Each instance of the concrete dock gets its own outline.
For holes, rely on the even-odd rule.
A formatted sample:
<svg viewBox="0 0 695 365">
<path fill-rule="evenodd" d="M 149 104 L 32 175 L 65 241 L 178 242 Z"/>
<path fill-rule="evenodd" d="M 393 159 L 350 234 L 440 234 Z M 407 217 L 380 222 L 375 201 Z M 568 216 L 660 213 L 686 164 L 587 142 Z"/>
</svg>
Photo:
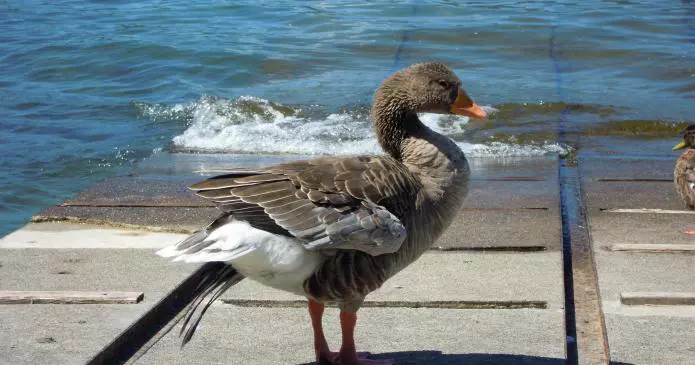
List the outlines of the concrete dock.
<svg viewBox="0 0 695 365">
<path fill-rule="evenodd" d="M 358 350 L 371 352 L 375 358 L 395 358 L 398 364 L 524 364 L 553 365 L 566 364 L 568 338 L 565 299 L 567 273 L 563 272 L 563 223 L 556 157 L 471 160 L 473 175 L 470 193 L 458 218 L 430 252 L 369 296 L 360 314 L 357 330 Z M 202 165 L 192 156 L 139 167 L 131 175 L 107 180 L 57 206 L 47 208 L 30 223 L 0 240 L 0 292 L 25 291 L 106 292 L 143 292 L 145 299 L 136 304 L 0 304 L 0 364 L 84 364 L 197 268 L 155 257 L 154 250 L 178 241 L 218 215 L 215 207 L 184 189 L 187 184 L 202 178 L 193 171 Z M 683 209 L 671 182 L 673 160 L 626 160 L 604 157 L 579 160 L 602 313 L 593 319 L 606 330 L 612 364 L 695 364 L 695 307 L 686 300 L 695 290 L 695 237 L 682 231 L 695 228 L 695 215 Z M 269 289 L 247 280 L 230 289 L 208 312 L 192 341 L 181 350 L 176 328 L 145 353 L 135 364 L 307 364 L 313 361 L 311 327 L 300 297 Z M 279 158 L 253 159 L 218 156 L 209 159 L 206 168 L 273 163 Z M 327 337 L 334 348 L 340 337 L 336 309 L 329 308 L 324 319 Z M 591 364 L 590 359 L 580 358 L 578 363 Z"/>
</svg>

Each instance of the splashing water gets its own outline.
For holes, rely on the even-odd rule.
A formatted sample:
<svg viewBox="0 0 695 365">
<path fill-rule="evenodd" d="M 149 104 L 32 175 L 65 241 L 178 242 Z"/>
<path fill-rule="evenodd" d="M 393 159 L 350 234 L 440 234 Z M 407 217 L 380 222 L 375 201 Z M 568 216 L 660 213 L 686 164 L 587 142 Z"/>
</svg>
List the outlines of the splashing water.
<svg viewBox="0 0 695 365">
<path fill-rule="evenodd" d="M 328 114 L 318 112 L 313 108 L 290 107 L 252 96 L 243 96 L 233 100 L 205 96 L 196 102 L 168 107 L 158 105 L 140 106 L 141 112 L 153 120 L 173 118 L 186 120 L 188 127 L 183 133 L 173 138 L 172 143 L 174 151 L 320 155 L 371 154 L 381 153 L 370 123 L 368 111 L 364 108 L 356 108 Z M 545 143 L 541 145 L 527 145 L 496 142 L 485 144 L 465 142 L 465 136 L 468 117 L 424 113 L 419 115 L 424 124 L 436 131 L 453 138 L 467 155 L 485 157 L 540 156 L 550 154 L 566 154 L 568 150 L 556 143 Z M 496 113 L 496 108 L 484 107 L 488 113 Z"/>
</svg>

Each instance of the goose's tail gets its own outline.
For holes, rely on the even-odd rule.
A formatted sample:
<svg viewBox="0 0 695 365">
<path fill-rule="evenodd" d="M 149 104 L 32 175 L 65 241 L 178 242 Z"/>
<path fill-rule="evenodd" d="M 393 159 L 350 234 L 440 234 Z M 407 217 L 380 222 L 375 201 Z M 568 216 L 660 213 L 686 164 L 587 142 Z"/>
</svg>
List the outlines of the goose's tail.
<svg viewBox="0 0 695 365">
<path fill-rule="evenodd" d="M 179 335 L 183 335 L 182 342 L 182 348 L 192 337 L 209 306 L 222 294 L 245 277 L 227 262 L 213 261 L 204 264 L 199 270 L 200 281 L 189 298 L 194 298 L 171 323 L 167 331 L 183 319 L 184 321 Z M 233 218 L 227 214 L 223 214 L 206 228 L 190 236 L 177 244 L 167 247 L 157 252 L 158 256 L 183 258 L 201 251 L 215 242 L 214 240 L 206 240 L 212 231 L 228 222 Z"/>
<path fill-rule="evenodd" d="M 175 320 L 174 325 L 185 318 L 178 336 L 183 335 L 181 347 L 185 346 L 188 341 L 192 338 L 203 316 L 211 304 L 223 294 L 229 288 L 244 279 L 244 276 L 230 265 L 222 262 L 210 262 L 203 265 L 201 269 L 205 271 L 201 278 L 200 283 L 194 290 L 194 299 L 182 312 Z"/>
</svg>

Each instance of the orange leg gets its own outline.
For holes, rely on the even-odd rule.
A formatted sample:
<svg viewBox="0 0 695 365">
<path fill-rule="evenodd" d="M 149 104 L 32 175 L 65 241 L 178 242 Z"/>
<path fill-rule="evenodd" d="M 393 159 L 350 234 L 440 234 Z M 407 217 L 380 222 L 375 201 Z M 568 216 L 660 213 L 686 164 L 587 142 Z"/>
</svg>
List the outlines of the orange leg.
<svg viewBox="0 0 695 365">
<path fill-rule="evenodd" d="M 340 321 L 342 333 L 342 345 L 337 360 L 336 364 L 345 365 L 393 365 L 393 360 L 377 360 L 367 359 L 356 352 L 354 337 L 354 331 L 357 319 L 356 313 L 354 312 L 341 311 L 340 316 Z"/>
<path fill-rule="evenodd" d="M 343 331 L 343 347 L 340 352 L 332 352 L 329 348 L 322 327 L 322 318 L 325 308 L 324 304 L 309 298 L 308 303 L 309 314 L 311 318 L 314 338 L 314 345 L 316 358 L 319 363 L 325 363 L 339 365 L 350 365 L 354 364 L 365 365 L 389 365 L 393 363 L 389 361 L 367 360 L 368 353 L 356 353 L 354 342 L 354 329 L 356 321 L 356 317 L 355 313 L 341 312 L 341 327 Z M 342 319 L 345 315 L 345 320 Z"/>
<path fill-rule="evenodd" d="M 335 356 L 334 354 L 330 352 L 322 327 L 322 318 L 324 311 L 324 304 L 317 302 L 312 299 L 308 299 L 308 306 L 309 312 L 311 319 L 314 338 L 314 345 L 316 358 L 319 362 L 324 361 L 332 361 Z"/>
</svg>

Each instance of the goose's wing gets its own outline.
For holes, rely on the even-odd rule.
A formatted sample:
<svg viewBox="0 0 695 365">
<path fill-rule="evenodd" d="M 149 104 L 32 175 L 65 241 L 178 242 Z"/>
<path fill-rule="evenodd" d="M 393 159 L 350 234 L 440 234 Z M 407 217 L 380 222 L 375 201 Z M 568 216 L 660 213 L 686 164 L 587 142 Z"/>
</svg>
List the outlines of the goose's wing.
<svg viewBox="0 0 695 365">
<path fill-rule="evenodd" d="M 255 171 L 237 170 L 190 186 L 199 195 L 215 202 L 219 208 L 236 219 L 248 222 L 251 226 L 273 233 L 296 237 L 302 240 L 306 248 L 314 250 L 329 249 L 351 249 L 363 251 L 372 255 L 396 252 L 406 238 L 406 230 L 400 219 L 414 206 L 420 184 L 403 165 L 389 157 L 356 156 L 358 157 L 324 158 L 282 164 Z"/>
</svg>

